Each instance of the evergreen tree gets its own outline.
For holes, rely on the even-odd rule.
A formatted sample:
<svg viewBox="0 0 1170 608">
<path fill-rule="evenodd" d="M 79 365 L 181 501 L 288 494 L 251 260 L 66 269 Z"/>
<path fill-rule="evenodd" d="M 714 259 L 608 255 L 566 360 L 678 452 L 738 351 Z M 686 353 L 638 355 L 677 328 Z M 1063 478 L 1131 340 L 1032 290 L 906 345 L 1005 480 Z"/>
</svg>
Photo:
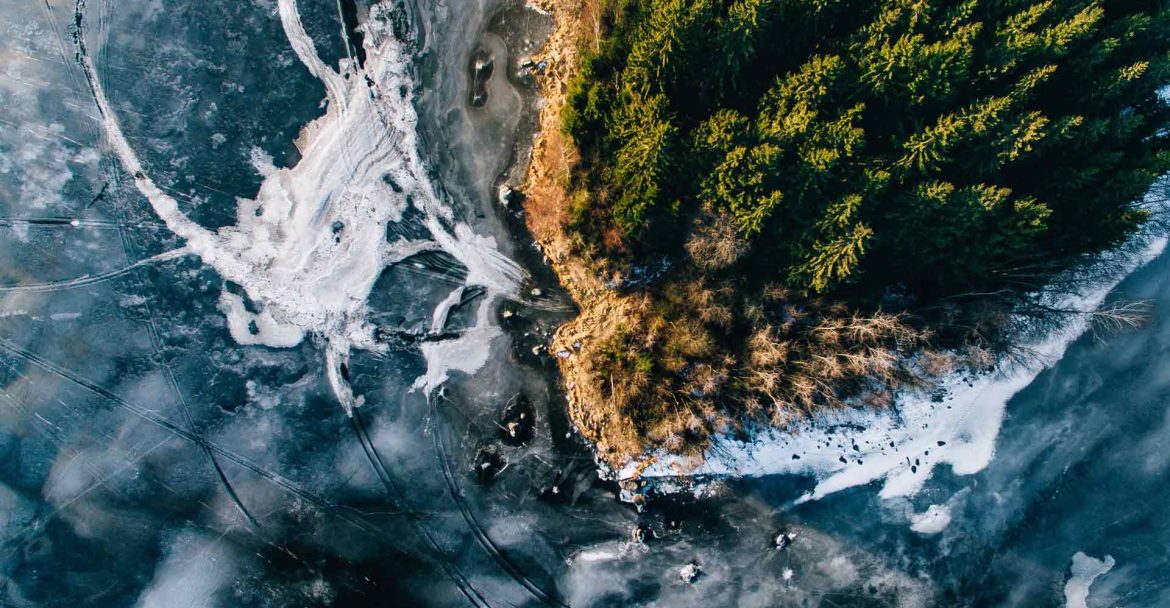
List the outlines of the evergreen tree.
<svg viewBox="0 0 1170 608">
<path fill-rule="evenodd" d="M 1156 178 L 1170 169 L 1169 107 L 1158 91 L 1170 81 L 1170 4 L 1165 0 L 841 0 L 628 0 L 604 2 L 608 30 L 601 52 L 584 60 L 563 120 L 590 160 L 582 177 L 594 192 L 591 231 L 617 227 L 627 256 L 678 247 L 687 216 L 729 214 L 750 249 L 749 263 L 798 289 L 822 293 L 860 281 L 877 287 L 900 282 L 928 295 L 995 281 L 1000 270 L 1042 259 L 1068 257 L 1114 244 L 1138 227 L 1147 215 L 1135 203 Z"/>
</svg>

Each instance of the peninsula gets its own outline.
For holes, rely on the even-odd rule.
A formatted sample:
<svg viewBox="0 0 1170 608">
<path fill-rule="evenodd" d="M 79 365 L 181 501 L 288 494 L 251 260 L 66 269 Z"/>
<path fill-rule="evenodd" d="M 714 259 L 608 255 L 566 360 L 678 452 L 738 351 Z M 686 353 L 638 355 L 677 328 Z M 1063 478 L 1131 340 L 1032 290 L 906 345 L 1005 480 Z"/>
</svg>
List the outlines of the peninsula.
<svg viewBox="0 0 1170 608">
<path fill-rule="evenodd" d="M 546 102 L 525 190 L 527 224 L 582 312 L 554 338 L 574 424 L 607 464 L 617 467 L 654 453 L 702 455 L 712 437 L 763 424 L 782 428 L 828 407 L 888 407 L 906 391 L 930 391 L 939 379 L 958 370 L 987 371 L 1013 356 L 1019 317 L 1053 315 L 1034 297 L 1053 277 L 1124 241 L 1152 217 L 1146 193 L 1170 167 L 1170 107 L 1162 93 L 1170 79 L 1170 6 L 1160 1 L 896 0 L 823 2 L 807 0 L 536 0 L 555 17 L 556 29 L 541 57 L 550 67 L 542 86 Z M 1123 309 L 1111 318 L 1130 321 Z"/>
</svg>

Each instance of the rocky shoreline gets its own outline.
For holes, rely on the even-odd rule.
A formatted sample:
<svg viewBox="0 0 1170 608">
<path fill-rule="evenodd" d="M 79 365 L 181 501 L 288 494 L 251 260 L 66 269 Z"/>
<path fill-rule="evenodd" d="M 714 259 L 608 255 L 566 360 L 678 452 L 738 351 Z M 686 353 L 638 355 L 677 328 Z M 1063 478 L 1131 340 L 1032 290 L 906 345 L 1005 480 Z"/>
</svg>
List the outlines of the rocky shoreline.
<svg viewBox="0 0 1170 608">
<path fill-rule="evenodd" d="M 614 433 L 611 417 L 589 394 L 596 380 L 579 354 L 615 332 L 622 319 L 630 318 L 631 299 L 608 287 L 594 268 L 577 252 L 565 228 L 568 199 L 566 188 L 569 173 L 575 161 L 576 149 L 560 128 L 560 110 L 566 98 L 568 84 L 576 71 L 578 50 L 587 41 L 589 16 L 597 13 L 597 0 L 530 0 L 530 5 L 553 16 L 554 30 L 532 61 L 548 66 L 537 82 L 542 102 L 528 170 L 522 186 L 524 215 L 526 226 L 544 259 L 578 308 L 579 314 L 558 328 L 547 349 L 556 362 L 568 406 L 569 423 L 592 448 L 600 466 L 615 470 L 628 463 L 629 455 L 611 445 L 607 438 Z"/>
</svg>

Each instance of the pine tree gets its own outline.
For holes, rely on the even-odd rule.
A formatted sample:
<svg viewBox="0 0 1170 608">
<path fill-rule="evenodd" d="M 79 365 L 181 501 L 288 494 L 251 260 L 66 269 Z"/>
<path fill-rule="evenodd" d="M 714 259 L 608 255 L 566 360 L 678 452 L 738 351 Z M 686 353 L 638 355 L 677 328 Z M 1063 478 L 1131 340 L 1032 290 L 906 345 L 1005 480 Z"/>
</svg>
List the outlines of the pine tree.
<svg viewBox="0 0 1170 608">
<path fill-rule="evenodd" d="M 999 269 L 1046 257 L 1066 257 L 1108 246 L 1133 231 L 1148 214 L 1134 205 L 1156 177 L 1170 170 L 1170 106 L 1157 92 L 1170 81 L 1170 4 L 1163 0 L 841 0 L 629 0 L 608 3 L 611 28 L 602 52 L 585 65 L 588 76 L 574 85 L 565 127 L 600 160 L 589 172 L 595 188 L 613 188 L 613 196 L 598 198 L 599 212 L 622 231 L 631 253 L 679 247 L 680 218 L 698 214 L 729 214 L 759 261 L 753 268 L 769 268 L 792 287 L 820 293 L 863 280 L 877 286 L 901 282 L 933 295 L 973 283 L 994 282 Z M 773 43 L 780 32 L 787 44 Z"/>
</svg>

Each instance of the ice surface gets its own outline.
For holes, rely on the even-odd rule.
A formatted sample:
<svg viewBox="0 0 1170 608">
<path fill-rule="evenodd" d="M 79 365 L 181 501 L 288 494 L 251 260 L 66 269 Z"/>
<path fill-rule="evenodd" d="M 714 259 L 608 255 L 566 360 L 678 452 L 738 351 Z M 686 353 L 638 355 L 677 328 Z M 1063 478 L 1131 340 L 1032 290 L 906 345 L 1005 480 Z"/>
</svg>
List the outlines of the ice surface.
<svg viewBox="0 0 1170 608">
<path fill-rule="evenodd" d="M 456 219 L 435 188 L 420 157 L 409 55 L 390 29 L 388 6 L 376 3 L 364 28 L 365 66 L 343 60 L 340 72 L 323 64 L 302 24 L 295 0 L 279 0 L 279 16 L 297 57 L 325 86 L 329 102 L 326 114 L 306 127 L 298 143 L 303 158 L 292 168 L 278 169 L 262 153 L 253 153 L 253 163 L 264 178 L 255 199 L 239 201 L 236 224 L 213 232 L 192 221 L 179 208 L 178 202 L 151 179 L 123 132 L 116 113 L 108 101 L 92 58 L 82 46 L 81 59 L 101 114 L 104 131 L 120 161 L 167 227 L 186 242 L 186 248 L 226 279 L 242 287 L 259 312 L 249 311 L 242 297 L 226 293 L 219 301 L 234 339 L 241 344 L 285 348 L 297 345 L 307 332 L 326 339 L 331 384 L 346 411 L 359 404 L 340 369 L 351 347 L 380 350 L 367 316 L 367 301 L 374 283 L 387 265 L 403 260 L 402 245 L 387 243 L 386 224 L 400 221 L 408 204 L 422 212 L 434 243 L 468 268 L 467 283 L 484 286 L 489 294 L 480 304 L 481 329 L 497 297 L 516 295 L 524 271 L 499 253 L 492 238 L 479 236 Z M 424 351 L 430 371 L 420 385 L 430 388 L 451 369 L 470 372 L 487 357 L 472 346 L 491 339 L 483 329 L 454 346 L 432 345 Z M 473 353 L 452 364 L 432 359 L 438 356 Z M 412 244 L 414 252 L 426 247 Z"/>
</svg>

